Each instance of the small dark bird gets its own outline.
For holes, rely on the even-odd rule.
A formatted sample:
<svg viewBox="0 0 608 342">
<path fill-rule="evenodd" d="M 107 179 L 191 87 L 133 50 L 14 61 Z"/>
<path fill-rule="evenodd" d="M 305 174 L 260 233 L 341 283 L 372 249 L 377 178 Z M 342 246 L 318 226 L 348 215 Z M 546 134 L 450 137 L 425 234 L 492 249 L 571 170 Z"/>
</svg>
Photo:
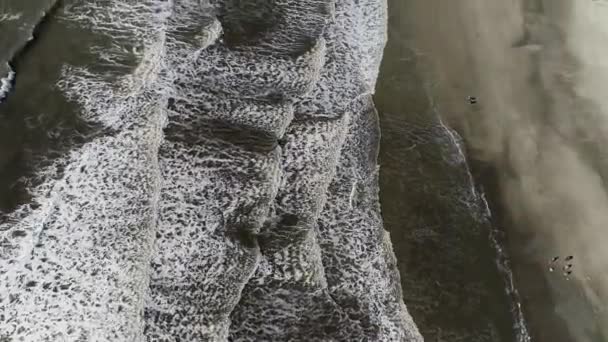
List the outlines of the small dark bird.
<svg viewBox="0 0 608 342">
<path fill-rule="evenodd" d="M 573 257 L 571 254 L 569 257 L 568 255 L 565 259 L 565 261 L 569 261 L 573 259 Z"/>
<path fill-rule="evenodd" d="M 555 258 L 554 256 L 551 262 L 556 262 L 559 258 L 559 256 L 555 256 Z"/>
<path fill-rule="evenodd" d="M 477 98 L 473 96 L 469 96 L 468 99 L 469 103 L 472 104 L 476 104 L 477 102 Z"/>
<path fill-rule="evenodd" d="M 572 272 L 573 271 L 568 271 L 567 270 L 566 275 L 570 275 Z"/>
<path fill-rule="evenodd" d="M 564 270 L 568 270 L 568 269 L 572 268 L 573 264 L 568 264 L 563 267 Z"/>
</svg>

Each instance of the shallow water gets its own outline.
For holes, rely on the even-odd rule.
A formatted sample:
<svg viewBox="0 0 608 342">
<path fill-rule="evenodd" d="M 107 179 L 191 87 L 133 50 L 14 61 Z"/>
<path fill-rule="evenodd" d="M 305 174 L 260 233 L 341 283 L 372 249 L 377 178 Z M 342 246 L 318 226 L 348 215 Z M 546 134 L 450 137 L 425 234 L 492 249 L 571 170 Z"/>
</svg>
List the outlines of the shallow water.
<svg viewBox="0 0 608 342">
<path fill-rule="evenodd" d="M 421 75 L 419 83 L 426 83 L 440 115 L 465 137 L 469 159 L 479 184 L 485 187 L 493 214 L 493 223 L 506 233 L 504 249 L 511 255 L 514 282 L 521 294 L 521 308 L 534 341 L 605 341 L 606 278 L 605 229 L 607 218 L 605 146 L 606 118 L 605 84 L 608 79 L 605 59 L 608 37 L 606 27 L 607 9 L 603 1 L 555 1 L 533 0 L 509 1 L 484 1 L 472 0 L 451 2 L 431 1 L 404 1 L 402 9 L 411 34 L 402 33 L 400 38 L 414 49 Z M 555 255 L 575 254 L 574 271 L 570 277 L 564 277 L 561 272 L 549 272 L 547 262 Z M 479 102 L 472 106 L 466 99 L 472 94 Z"/>
<path fill-rule="evenodd" d="M 508 273 L 500 273 L 497 265 L 503 262 L 491 242 L 490 234 L 499 235 L 492 229 L 483 199 L 474 188 L 457 134 L 443 125 L 431 97 L 430 86 L 433 81 L 427 59 L 417 53 L 412 25 L 406 23 L 412 14 L 412 1 L 393 1 L 389 3 L 390 14 L 389 39 L 384 58 L 375 99 L 380 113 L 382 138 L 380 157 L 381 171 L 381 202 L 386 228 L 390 230 L 399 265 L 406 304 L 427 341 L 527 341 L 525 326 L 516 326 L 518 318 L 516 296 L 507 292 Z"/>
</svg>

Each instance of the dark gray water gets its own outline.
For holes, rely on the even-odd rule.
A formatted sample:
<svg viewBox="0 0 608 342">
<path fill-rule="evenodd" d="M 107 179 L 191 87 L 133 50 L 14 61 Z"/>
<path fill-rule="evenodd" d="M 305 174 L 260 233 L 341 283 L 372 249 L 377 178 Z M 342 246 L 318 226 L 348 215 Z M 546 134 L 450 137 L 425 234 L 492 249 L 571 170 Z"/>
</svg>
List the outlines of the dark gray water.
<svg viewBox="0 0 608 342">
<path fill-rule="evenodd" d="M 14 51 L 9 61 L 14 73 L 11 89 L 0 105 L 0 117 L 2 117 L 0 139 L 0 190 L 0 209 L 7 211 L 28 200 L 24 176 L 30 176 L 53 160 L 68 153 L 72 148 L 82 145 L 95 130 L 91 124 L 83 121 L 79 115 L 79 108 L 69 101 L 57 86 L 64 66 L 71 64 L 76 66 L 89 65 L 94 66 L 99 62 L 86 47 L 94 43 L 98 37 L 92 30 L 57 19 L 65 8 L 50 6 L 55 2 L 39 2 L 14 2 L 17 6 L 5 6 L 1 8 L 10 9 L 4 16 L 18 19 L 5 21 L 8 31 L 15 33 L 12 37 L 3 31 L 4 51 Z M 37 182 L 31 179 L 27 182 Z"/>
<path fill-rule="evenodd" d="M 49 11 L 56 2 L 55 0 L 44 0 L 40 1 L 34 0 L 15 1 L 7 0 L 2 0 L 0 3 L 0 32 L 3 32 L 0 36 L 0 77 L 4 77 L 8 71 L 8 67 L 6 63 L 21 51 L 33 37 L 32 34 L 36 26 L 40 23 L 40 19 Z"/>
</svg>

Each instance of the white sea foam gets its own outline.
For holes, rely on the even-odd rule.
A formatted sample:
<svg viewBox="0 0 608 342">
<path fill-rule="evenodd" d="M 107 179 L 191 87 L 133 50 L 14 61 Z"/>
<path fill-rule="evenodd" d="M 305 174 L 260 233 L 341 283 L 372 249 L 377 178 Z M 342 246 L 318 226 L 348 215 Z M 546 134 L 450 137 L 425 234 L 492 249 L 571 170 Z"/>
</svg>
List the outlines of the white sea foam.
<svg viewBox="0 0 608 342">
<path fill-rule="evenodd" d="M 21 13 L 0 13 L 0 22 L 12 21 L 16 21 L 20 19 L 24 15 Z"/>
<path fill-rule="evenodd" d="M 338 23 L 325 32 L 333 13 L 332 2 L 312 0 L 301 3 L 295 12 L 288 1 L 277 2 L 293 20 L 282 21 L 274 35 L 263 37 L 259 47 L 232 49 L 219 39 L 224 29 L 209 7 L 197 1 L 130 1 L 106 0 L 71 5 L 62 19 L 65 24 L 88 28 L 101 38 L 112 37 L 112 43 L 90 47 L 108 73 L 90 66 L 65 66 L 58 86 L 72 102 L 79 104 L 83 120 L 102 126 L 109 133 L 93 139 L 37 173 L 43 185 L 30 189 L 36 205 L 21 206 L 1 226 L 0 293 L 11 293 L 18 298 L 7 307 L 8 321 L 0 321 L 0 331 L 9 331 L 12 337 L 33 340 L 120 340 L 199 339 L 219 341 L 249 337 L 262 331 L 262 340 L 288 332 L 290 312 L 305 310 L 310 323 L 298 320 L 297 333 L 313 337 L 322 332 L 305 327 L 315 321 L 340 334 L 374 333 L 378 327 L 386 340 L 416 331 L 400 298 L 391 295 L 399 287 L 392 276 L 379 280 L 369 295 L 358 290 L 364 301 L 393 301 L 388 307 L 380 303 L 364 315 L 377 315 L 370 328 L 359 325 L 352 310 L 335 304 L 324 277 L 321 244 L 313 226 L 325 204 L 325 193 L 334 176 L 349 123 L 348 109 L 353 100 L 370 93 L 381 53 L 347 32 L 347 25 L 364 19 L 366 10 L 339 0 Z M 310 220 L 306 238 L 272 254 L 255 240 L 265 221 L 280 221 L 285 213 Z M 390 252 L 384 239 L 376 246 L 383 252 L 364 260 L 367 272 L 338 280 L 346 286 L 363 288 L 388 272 L 394 275 L 395 267 L 371 268 L 372 261 L 390 264 Z M 244 289 L 247 283 L 270 295 L 261 299 Z M 381 231 L 376 210 L 369 235 Z M 343 228 L 349 235 L 358 222 L 344 222 Z M 258 265 L 262 282 L 250 281 Z M 313 286 L 302 291 L 291 288 L 293 283 Z M 377 27 L 380 39 L 373 46 L 383 46 L 382 26 Z M 47 311 L 37 310 L 40 302 L 50 303 Z M 346 246 L 363 252 L 359 244 Z M 348 15 L 357 8 L 357 19 Z M 286 146 L 276 146 L 282 137 Z M 131 66 L 122 61 L 138 61 Z M 260 309 L 264 316 L 252 315 Z"/>
<path fill-rule="evenodd" d="M 15 74 L 10 68 L 11 67 L 7 65 L 8 73 L 5 77 L 0 78 L 0 102 L 1 102 L 5 99 L 9 92 L 10 92 L 13 80 L 14 80 Z"/>
<path fill-rule="evenodd" d="M 143 46 L 137 67 L 129 74 L 121 76 L 117 83 L 110 85 L 102 78 L 86 69 L 66 68 L 58 85 L 68 98 L 81 105 L 83 119 L 113 128 L 117 133 L 92 140 L 36 173 L 38 186 L 29 189 L 35 204 L 22 206 L 8 216 L 0 229 L 1 252 L 0 263 L 2 293 L 10 293 L 14 299 L 3 311 L 5 319 L 0 320 L 0 331 L 9 332 L 10 337 L 28 340 L 141 340 L 143 299 L 148 282 L 148 268 L 157 214 L 160 179 L 157 157 L 162 134 L 164 99 L 157 85 L 164 49 L 162 17 L 157 17 L 156 6 L 135 2 L 129 13 L 126 2 L 119 1 L 112 4 L 97 2 L 73 7 L 62 20 L 66 23 L 85 26 L 89 23 L 100 27 L 99 35 L 115 36 Z M 108 51 L 117 54 L 125 52 L 108 47 Z M 42 311 L 39 303 L 48 303 Z"/>
</svg>

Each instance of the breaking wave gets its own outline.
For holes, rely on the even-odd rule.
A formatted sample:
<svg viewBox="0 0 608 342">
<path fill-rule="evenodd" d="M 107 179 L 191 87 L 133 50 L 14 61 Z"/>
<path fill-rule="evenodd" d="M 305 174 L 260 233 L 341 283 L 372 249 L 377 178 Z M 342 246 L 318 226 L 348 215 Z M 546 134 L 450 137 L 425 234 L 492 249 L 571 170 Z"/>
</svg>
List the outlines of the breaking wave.
<svg viewBox="0 0 608 342">
<path fill-rule="evenodd" d="M 30 190 L 34 199 L 0 220 L 0 293 L 11 293 L 0 327 L 9 337 L 33 340 L 228 340 L 287 340 L 291 338 L 350 340 L 364 336 L 376 341 L 422 340 L 404 305 L 391 246 L 378 212 L 376 158 L 367 151 L 377 149 L 377 117 L 370 99 L 385 39 L 386 4 L 381 1 L 341 1 L 307 0 L 295 6 L 290 1 L 276 0 L 271 7 L 260 1 L 254 12 L 265 20 L 277 19 L 272 27 L 244 40 L 237 34 L 242 26 L 257 26 L 243 15 L 243 5 L 232 1 L 103 1 L 69 3 L 58 15 L 62 24 L 90 31 L 89 63 L 66 65 L 56 86 L 80 111 L 80 118 L 103 132 L 38 170 Z M 45 310 L 39 310 L 39 303 L 49 303 Z"/>
</svg>

